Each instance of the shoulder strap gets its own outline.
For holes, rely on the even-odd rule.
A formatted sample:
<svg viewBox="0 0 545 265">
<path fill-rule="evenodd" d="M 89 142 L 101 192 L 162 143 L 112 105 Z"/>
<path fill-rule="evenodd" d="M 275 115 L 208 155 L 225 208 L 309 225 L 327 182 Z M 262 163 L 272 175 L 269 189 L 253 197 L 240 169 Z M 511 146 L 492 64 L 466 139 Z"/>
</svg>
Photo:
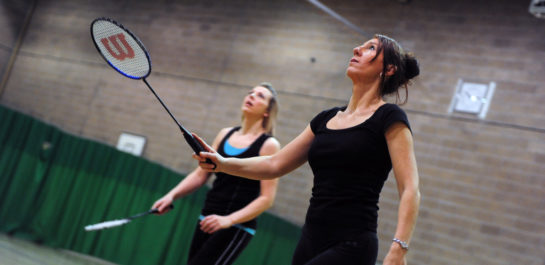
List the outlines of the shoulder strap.
<svg viewBox="0 0 545 265">
<path fill-rule="evenodd" d="M 233 127 L 223 138 L 220 143 L 218 147 L 218 150 L 216 150 L 220 155 L 224 156 L 226 155 L 224 152 L 224 147 L 225 143 L 233 133 L 237 131 L 242 127 L 238 126 L 235 126 L 237 127 Z"/>
<path fill-rule="evenodd" d="M 225 136 L 223 140 L 225 140 L 229 138 L 233 133 L 237 131 L 242 127 L 239 126 L 235 126 L 237 127 L 233 127 Z"/>
<path fill-rule="evenodd" d="M 259 153 L 265 141 L 271 136 L 265 133 L 264 133 L 259 137 L 250 145 L 248 149 L 245 153 L 250 156 L 259 156 Z"/>
</svg>

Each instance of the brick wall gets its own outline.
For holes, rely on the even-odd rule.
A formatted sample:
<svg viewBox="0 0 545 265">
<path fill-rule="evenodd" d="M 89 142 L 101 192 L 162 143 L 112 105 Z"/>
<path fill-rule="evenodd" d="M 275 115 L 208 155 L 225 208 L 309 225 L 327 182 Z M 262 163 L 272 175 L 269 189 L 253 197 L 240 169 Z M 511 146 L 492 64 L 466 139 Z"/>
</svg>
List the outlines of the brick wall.
<svg viewBox="0 0 545 265">
<path fill-rule="evenodd" d="M 239 107 L 243 96 L 252 86 L 262 81 L 271 81 L 279 91 L 280 109 L 277 136 L 283 146 L 301 132 L 315 114 L 326 108 L 345 104 L 350 95 L 351 84 L 344 73 L 352 48 L 367 40 L 304 1 L 267 1 L 263 0 L 211 1 L 128 1 L 40 0 L 0 103 L 57 125 L 69 132 L 113 145 L 121 132 L 125 131 L 147 136 L 144 157 L 182 172 L 187 172 L 196 166 L 189 155 L 190 151 L 174 123 L 142 82 L 123 78 L 102 61 L 90 39 L 89 24 L 95 17 L 108 16 L 117 19 L 138 35 L 150 52 L 154 69 L 148 80 L 179 120 L 187 127 L 211 141 L 220 128 L 239 123 Z M 440 0 L 415 0 L 405 6 L 393 0 L 328 0 L 323 2 L 369 33 L 382 32 L 395 38 L 419 59 L 422 73 L 410 89 L 408 104 L 404 105 L 412 125 L 421 182 L 422 201 L 420 215 L 409 255 L 409 264 L 545 264 L 545 191 L 545 108 L 542 103 L 545 98 L 545 20 L 536 19 L 527 12 L 529 1 Z M 302 224 L 308 203 L 312 181 L 311 169 L 306 165 L 281 179 L 276 203 L 271 211 L 295 223 Z M 448 108 L 459 78 L 481 82 L 497 82 L 496 90 L 486 119 L 480 120 L 470 115 L 448 114 Z M 380 260 L 384 257 L 395 229 L 398 200 L 394 179 L 391 175 L 383 191 L 379 214 Z M 0 42 L 9 48 L 14 38 L 2 33 Z M 0 63 L 4 62 L 10 49 L 0 47 Z M 0 23 L 8 23 L 4 14 Z"/>
<path fill-rule="evenodd" d="M 8 66 L 13 49 L 16 45 L 16 41 L 19 37 L 19 34 L 24 23 L 24 20 L 30 8 L 30 1 L 26 0 L 17 1 L 9 0 L 5 0 L 0 3 L 0 76 L 2 81 L 4 75 L 6 75 L 6 71 L 9 67 Z M 0 96 L 2 91 L 0 87 Z"/>
</svg>

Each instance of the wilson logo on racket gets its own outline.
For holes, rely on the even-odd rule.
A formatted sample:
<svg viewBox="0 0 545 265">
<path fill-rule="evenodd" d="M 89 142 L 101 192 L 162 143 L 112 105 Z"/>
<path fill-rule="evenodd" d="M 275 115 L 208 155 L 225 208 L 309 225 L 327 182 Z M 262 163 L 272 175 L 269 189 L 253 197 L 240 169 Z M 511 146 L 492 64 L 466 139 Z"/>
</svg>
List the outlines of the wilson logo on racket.
<svg viewBox="0 0 545 265">
<path fill-rule="evenodd" d="M 121 61 L 127 58 L 134 58 L 135 54 L 134 51 L 128 43 L 125 38 L 125 35 L 122 33 L 118 33 L 120 34 L 113 35 L 106 38 L 101 38 L 101 42 L 111 55 L 115 58 Z M 117 51 L 117 53 L 113 51 L 109 43 L 111 42 Z M 119 43 L 119 40 L 124 47 L 124 50 Z"/>
</svg>

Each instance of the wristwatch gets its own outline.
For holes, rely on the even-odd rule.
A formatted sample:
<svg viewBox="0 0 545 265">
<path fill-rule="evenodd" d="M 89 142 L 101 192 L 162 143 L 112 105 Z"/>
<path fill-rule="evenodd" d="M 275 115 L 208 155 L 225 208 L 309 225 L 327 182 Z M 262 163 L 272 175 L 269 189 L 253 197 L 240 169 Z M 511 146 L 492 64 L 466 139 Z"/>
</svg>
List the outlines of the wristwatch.
<svg viewBox="0 0 545 265">
<path fill-rule="evenodd" d="M 397 243 L 400 244 L 401 248 L 405 250 L 408 250 L 409 248 L 407 243 L 399 239 L 395 238 L 392 239 L 392 240 Z"/>
</svg>

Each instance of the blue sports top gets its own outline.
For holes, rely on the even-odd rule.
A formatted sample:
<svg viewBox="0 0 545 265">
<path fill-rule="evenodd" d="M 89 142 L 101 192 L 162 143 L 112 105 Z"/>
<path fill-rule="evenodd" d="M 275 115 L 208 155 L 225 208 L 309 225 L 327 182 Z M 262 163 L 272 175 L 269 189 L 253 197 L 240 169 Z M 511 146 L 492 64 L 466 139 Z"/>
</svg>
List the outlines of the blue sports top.
<svg viewBox="0 0 545 265">
<path fill-rule="evenodd" d="M 236 156 L 241 154 L 249 148 L 249 147 L 242 148 L 238 148 L 234 147 L 233 146 L 229 144 L 229 141 L 225 141 L 224 147 L 224 151 L 227 155 L 232 156 Z"/>
</svg>

